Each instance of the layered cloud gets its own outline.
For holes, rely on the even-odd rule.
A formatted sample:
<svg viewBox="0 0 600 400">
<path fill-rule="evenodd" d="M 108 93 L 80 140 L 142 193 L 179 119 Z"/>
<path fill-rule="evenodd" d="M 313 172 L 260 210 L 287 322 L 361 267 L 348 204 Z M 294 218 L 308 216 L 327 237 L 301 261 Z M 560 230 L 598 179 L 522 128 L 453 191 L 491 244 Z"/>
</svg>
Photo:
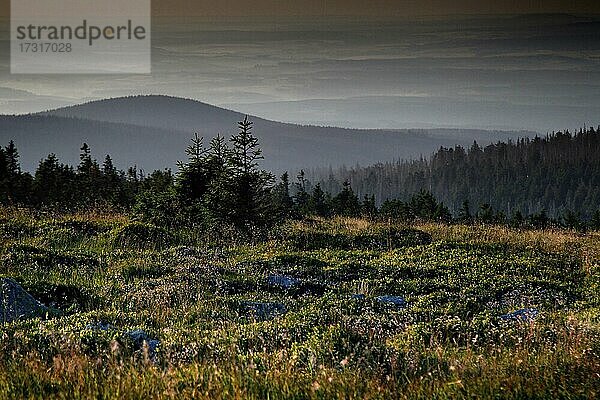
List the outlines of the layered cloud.
<svg viewBox="0 0 600 400">
<path fill-rule="evenodd" d="M 155 19 L 153 35 L 153 75 L 33 77 L 9 76 L 3 62 L 0 76 L 0 102 L 3 113 L 36 111 L 92 99 L 135 94 L 166 94 L 191 98 L 278 120 L 343 126 L 389 128 L 440 126 L 548 130 L 600 123 L 600 41 L 597 34 L 600 24 L 596 19 L 565 16 L 524 17 L 399 21 L 332 19 L 282 21 L 272 20 L 253 21 L 194 19 Z"/>
</svg>

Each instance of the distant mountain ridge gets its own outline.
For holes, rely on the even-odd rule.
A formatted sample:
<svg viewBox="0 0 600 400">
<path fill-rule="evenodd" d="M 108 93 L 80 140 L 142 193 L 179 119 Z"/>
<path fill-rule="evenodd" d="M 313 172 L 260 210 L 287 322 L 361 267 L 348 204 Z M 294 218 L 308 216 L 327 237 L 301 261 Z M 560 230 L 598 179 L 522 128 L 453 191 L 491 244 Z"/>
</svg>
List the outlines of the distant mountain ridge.
<svg viewBox="0 0 600 400">
<path fill-rule="evenodd" d="M 243 118 L 244 114 L 189 99 L 160 95 L 151 96 L 135 96 L 115 98 L 94 101 L 34 114 L 76 118 L 121 123 L 159 128 L 178 131 L 202 130 L 211 131 L 222 128 Z M 255 121 L 260 119 L 256 117 L 251 118 Z M 230 129 L 235 129 L 235 125 L 231 125 Z M 153 112 L 159 108 L 159 113 Z M 212 132 L 213 136 L 218 132 Z M 199 122 L 203 126 L 198 126 Z"/>
<path fill-rule="evenodd" d="M 23 167 L 28 170 L 34 169 L 39 161 L 49 153 L 56 153 L 63 162 L 77 164 L 80 144 L 85 141 L 91 146 L 93 155 L 99 159 L 109 153 L 121 168 L 134 164 L 147 171 L 175 167 L 176 161 L 185 158 L 184 150 L 194 132 L 204 135 L 206 144 L 215 134 L 232 135 L 244 114 L 193 100 L 159 95 L 150 95 L 106 99 L 34 114 L 13 116 L 0 116 L 0 144 L 13 139 L 19 148 Z M 362 164 L 366 165 L 378 162 L 429 156 L 441 146 L 470 145 L 475 140 L 483 144 L 536 135 L 533 131 L 491 131 L 470 129 L 386 130 L 352 129 L 288 124 L 250 116 L 255 125 L 254 132 L 260 138 L 265 158 L 263 166 L 278 173 L 287 170 L 291 172 L 304 168 Z"/>
</svg>

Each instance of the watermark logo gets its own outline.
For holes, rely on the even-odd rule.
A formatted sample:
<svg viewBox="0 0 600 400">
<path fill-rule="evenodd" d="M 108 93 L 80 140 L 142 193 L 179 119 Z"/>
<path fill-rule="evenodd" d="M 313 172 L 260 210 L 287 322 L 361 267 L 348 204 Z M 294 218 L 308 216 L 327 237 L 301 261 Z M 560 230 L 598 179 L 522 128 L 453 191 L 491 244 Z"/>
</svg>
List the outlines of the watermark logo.
<svg viewBox="0 0 600 400">
<path fill-rule="evenodd" d="M 11 0 L 11 74 L 114 74 L 151 73 L 151 33 L 150 0 Z"/>
</svg>

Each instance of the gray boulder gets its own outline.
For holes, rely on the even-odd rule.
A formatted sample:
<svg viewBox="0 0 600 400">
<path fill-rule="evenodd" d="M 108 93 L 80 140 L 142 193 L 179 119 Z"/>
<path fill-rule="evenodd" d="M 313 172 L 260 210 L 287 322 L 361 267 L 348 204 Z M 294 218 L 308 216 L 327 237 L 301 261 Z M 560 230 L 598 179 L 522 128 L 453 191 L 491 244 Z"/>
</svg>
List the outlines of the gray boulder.
<svg viewBox="0 0 600 400">
<path fill-rule="evenodd" d="M 508 321 L 527 322 L 530 322 L 536 319 L 539 313 L 538 309 L 532 308 L 523 308 L 525 309 L 520 309 L 507 314 L 502 315 L 499 317 L 503 320 Z"/>
<path fill-rule="evenodd" d="M 120 338 L 125 340 L 127 345 L 132 344 L 131 350 L 138 352 L 142 352 L 146 345 L 148 353 L 148 358 L 155 363 L 157 360 L 157 350 L 160 343 L 158 339 L 151 338 L 144 330 L 137 329 L 135 330 L 127 331 L 123 333 L 118 333 Z M 108 323 L 100 322 L 88 324 L 85 328 L 86 330 L 95 331 L 102 331 L 106 332 L 113 331 L 119 331 L 119 329 Z"/>
<path fill-rule="evenodd" d="M 47 307 L 42 304 L 28 293 L 17 283 L 11 279 L 7 278 L 0 278 L 0 322 L 10 322 L 16 320 L 40 317 L 45 316 L 49 310 Z"/>
<path fill-rule="evenodd" d="M 273 286 L 282 288 L 286 289 L 290 289 L 293 287 L 300 285 L 301 281 L 299 279 L 288 276 L 282 275 L 272 274 L 267 277 L 267 283 L 269 286 Z"/>
<path fill-rule="evenodd" d="M 86 325 L 85 329 L 95 331 L 108 331 L 116 329 L 114 326 L 108 323 L 100 322 L 96 322 L 98 323 L 94 323 Z"/>
<path fill-rule="evenodd" d="M 574 299 L 571 295 L 556 288 L 546 288 L 530 284 L 517 284 L 517 287 L 505 291 L 497 295 L 492 299 L 486 303 L 486 308 L 498 310 L 503 309 L 511 309 L 515 310 L 529 308 L 562 308 L 572 303 Z"/>
<path fill-rule="evenodd" d="M 397 296 L 385 295 L 383 296 L 379 296 L 375 299 L 380 303 L 390 305 L 392 305 L 399 308 L 405 307 L 407 304 L 404 298 Z"/>
<path fill-rule="evenodd" d="M 255 318 L 261 320 L 269 320 L 286 313 L 287 309 L 284 305 L 280 303 L 270 302 L 243 302 L 242 305 L 244 309 L 252 313 Z"/>
<path fill-rule="evenodd" d="M 142 351 L 146 345 L 147 346 L 149 359 L 156 362 L 157 350 L 158 346 L 161 342 L 159 340 L 151 338 L 145 331 L 138 329 L 136 330 L 125 332 L 125 336 L 132 340 L 134 347 L 134 351 Z"/>
</svg>

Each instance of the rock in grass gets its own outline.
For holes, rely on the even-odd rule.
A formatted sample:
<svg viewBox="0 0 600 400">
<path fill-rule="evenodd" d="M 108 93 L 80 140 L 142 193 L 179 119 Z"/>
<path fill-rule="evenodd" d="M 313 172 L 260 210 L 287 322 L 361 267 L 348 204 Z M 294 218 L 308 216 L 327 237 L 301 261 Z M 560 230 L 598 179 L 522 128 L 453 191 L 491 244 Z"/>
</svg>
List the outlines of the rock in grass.
<svg viewBox="0 0 600 400">
<path fill-rule="evenodd" d="M 525 309 L 520 309 L 507 314 L 502 315 L 499 317 L 503 320 L 507 321 L 530 322 L 536 319 L 539 313 L 538 309 L 532 308 L 523 308 Z"/>
<path fill-rule="evenodd" d="M 499 294 L 491 301 L 486 304 L 487 308 L 507 309 L 534 308 L 548 306 L 551 308 L 562 308 L 573 302 L 572 296 L 557 288 L 551 288 L 528 284 L 522 284 L 517 287 Z"/>
<path fill-rule="evenodd" d="M 116 328 L 115 327 L 108 323 L 100 322 L 96 322 L 98 323 L 94 323 L 86 325 L 85 329 L 95 331 L 106 331 L 113 330 Z"/>
<path fill-rule="evenodd" d="M 152 338 L 144 331 L 140 329 L 125 332 L 119 337 L 130 341 L 129 343 L 133 345 L 132 350 L 135 351 L 143 351 L 146 345 L 147 346 L 148 358 L 155 363 L 157 354 L 157 349 L 160 342 L 159 340 Z M 111 331 L 117 331 L 118 329 L 114 326 L 108 323 L 101 322 L 97 322 L 86 325 L 85 329 L 93 331 L 102 331 L 106 332 Z"/>
<path fill-rule="evenodd" d="M 143 350 L 146 344 L 148 351 L 148 356 L 150 360 L 155 361 L 156 357 L 156 352 L 160 341 L 156 339 L 151 338 L 144 330 L 137 330 L 129 331 L 124 334 L 133 341 L 135 351 L 139 351 Z"/>
<path fill-rule="evenodd" d="M 267 283 L 269 286 L 273 286 L 282 288 L 286 289 L 290 289 L 296 286 L 300 285 L 301 281 L 299 279 L 288 276 L 282 275 L 272 274 L 267 277 Z"/>
<path fill-rule="evenodd" d="M 380 303 L 385 304 L 392 305 L 399 308 L 405 307 L 407 304 L 404 298 L 397 296 L 385 295 L 383 296 L 379 296 L 375 299 Z"/>
<path fill-rule="evenodd" d="M 49 309 L 42 304 L 28 293 L 17 283 L 11 279 L 7 278 L 0 278 L 0 322 L 10 322 L 15 320 L 41 317 L 47 314 Z"/>
<path fill-rule="evenodd" d="M 190 247 L 182 246 L 175 249 L 175 253 L 177 256 L 184 257 L 196 257 L 200 254 L 199 253 L 198 249 L 194 247 Z"/>
<path fill-rule="evenodd" d="M 287 309 L 284 304 L 273 302 L 243 302 L 242 305 L 246 310 L 252 312 L 255 318 L 262 320 L 269 320 L 286 313 Z"/>
</svg>

